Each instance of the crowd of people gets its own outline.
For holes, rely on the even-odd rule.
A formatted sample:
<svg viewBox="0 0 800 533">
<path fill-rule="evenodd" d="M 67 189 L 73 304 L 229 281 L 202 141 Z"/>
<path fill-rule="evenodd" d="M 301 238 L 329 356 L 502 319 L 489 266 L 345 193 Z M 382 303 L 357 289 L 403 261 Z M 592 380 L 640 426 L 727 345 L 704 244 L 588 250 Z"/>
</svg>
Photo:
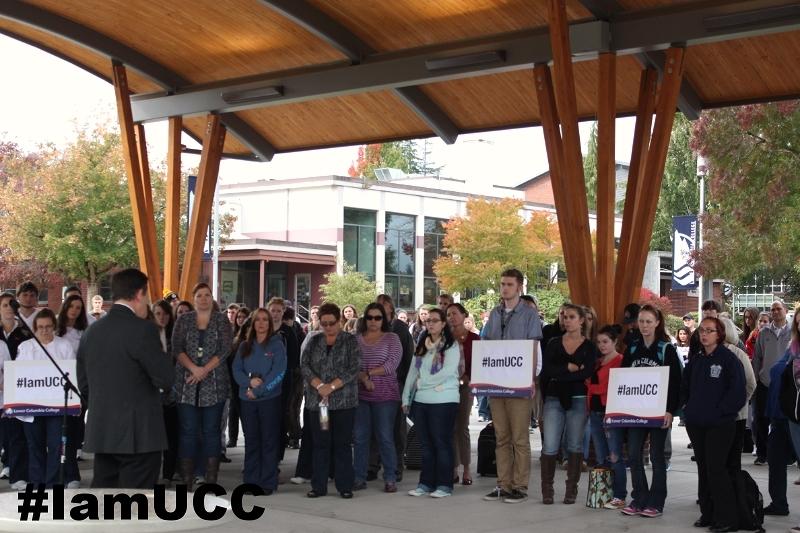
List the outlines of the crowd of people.
<svg viewBox="0 0 800 533">
<path fill-rule="evenodd" d="M 192 288 L 192 301 L 181 301 L 173 292 L 150 306 L 142 303 L 146 280 L 131 273 L 115 285 L 121 294 L 105 319 L 101 301 L 89 312 L 77 287 L 67 291 L 59 313 L 35 308 L 38 290 L 28 281 L 13 294 L 0 294 L 1 360 L 45 360 L 37 339 L 55 359 L 78 359 L 82 387 L 97 397 L 91 376 L 102 366 L 92 354 L 102 343 L 96 338 L 124 312 L 127 326 L 134 314 L 151 322 L 141 335 L 157 335 L 137 348 L 158 354 L 142 363 L 150 377 L 154 409 L 148 412 L 165 431 L 164 439 L 154 438 L 147 462 L 159 465 L 165 483 L 216 483 L 226 447 L 237 447 L 240 423 L 245 437 L 243 481 L 260 486 L 269 495 L 278 489 L 279 466 L 287 448 L 299 448 L 293 484 L 310 483 L 309 499 L 327 495 L 329 478 L 342 498 L 349 499 L 382 472 L 383 491 L 393 494 L 402 479 L 410 419 L 423 457 L 418 483 L 409 496 L 450 497 L 456 484 L 472 485 L 469 421 L 474 399 L 470 389 L 473 344 L 482 340 L 533 340 L 534 392 L 530 398 L 490 397 L 480 416 L 492 420 L 496 441 L 497 486 L 482 499 L 514 504 L 528 500 L 531 464 L 530 427 L 541 428 L 541 498 L 544 505 L 555 503 L 555 473 L 562 464 L 567 468 L 562 503 L 574 505 L 591 448 L 595 463 L 613 471 L 613 498 L 604 506 L 630 516 L 657 517 L 665 513 L 673 420 L 686 427 L 697 466 L 700 516 L 694 526 L 732 532 L 740 526 L 735 481 L 743 453 L 754 452 L 756 465 L 768 465 L 770 503 L 764 510 L 766 515 L 788 515 L 787 468 L 800 454 L 800 427 L 789 397 L 800 387 L 800 314 L 787 322 L 787 305 L 777 300 L 767 313 L 747 308 L 740 331 L 716 301 L 705 302 L 697 328 L 691 315 L 684 316 L 684 326 L 670 335 L 662 311 L 651 305 L 628 304 L 623 324 L 600 324 L 592 308 L 568 303 L 562 306 L 554 323 L 543 325 L 535 298 L 522 294 L 524 277 L 516 268 L 503 271 L 499 287 L 500 303 L 485 315 L 480 331 L 465 307 L 443 293 L 434 307 L 422 306 L 412 314 L 396 308 L 390 295 L 382 294 L 363 309 L 326 303 L 311 308 L 307 325 L 301 327 L 294 309 L 279 297 L 254 311 L 234 304 L 221 311 L 205 282 Z M 30 482 L 51 486 L 58 481 L 61 428 L 60 417 L 3 417 L 1 421 L 4 475 L 16 490 Z M 666 367 L 668 375 L 666 411 L 661 427 L 607 428 L 603 424 L 612 369 Z M 103 408 L 87 402 L 80 416 L 70 418 L 63 473 L 68 487 L 80 487 L 78 462 L 84 438 L 97 450 Z M 123 447 L 111 454 L 100 453 L 101 473 L 96 464 L 94 486 L 103 486 L 103 470 L 118 471 Z M 647 461 L 653 466 L 649 481 L 645 469 Z M 19 319 L 11 302 L 19 303 Z"/>
</svg>

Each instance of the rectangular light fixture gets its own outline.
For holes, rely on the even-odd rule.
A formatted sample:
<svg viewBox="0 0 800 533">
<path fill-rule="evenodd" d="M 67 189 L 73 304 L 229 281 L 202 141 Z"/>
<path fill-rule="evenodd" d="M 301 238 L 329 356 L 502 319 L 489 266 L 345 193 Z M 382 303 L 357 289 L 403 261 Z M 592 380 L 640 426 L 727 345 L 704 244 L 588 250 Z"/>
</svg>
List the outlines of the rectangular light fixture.
<svg viewBox="0 0 800 533">
<path fill-rule="evenodd" d="M 228 104 L 242 104 L 258 102 L 271 99 L 278 97 L 283 96 L 283 86 L 269 86 L 258 88 L 224 93 L 220 96 L 224 102 Z"/>
<path fill-rule="evenodd" d="M 505 50 L 494 50 L 492 51 L 480 52 L 456 56 L 429 59 L 425 61 L 426 69 L 431 72 L 468 67 L 501 63 L 505 62 Z"/>
</svg>

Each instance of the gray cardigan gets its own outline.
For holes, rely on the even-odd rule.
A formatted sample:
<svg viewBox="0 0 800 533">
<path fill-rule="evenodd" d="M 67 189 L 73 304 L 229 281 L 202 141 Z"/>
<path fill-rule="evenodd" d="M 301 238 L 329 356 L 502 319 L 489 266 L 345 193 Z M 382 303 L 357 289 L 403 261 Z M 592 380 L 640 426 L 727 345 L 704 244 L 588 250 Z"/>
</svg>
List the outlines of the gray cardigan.
<svg viewBox="0 0 800 533">
<path fill-rule="evenodd" d="M 773 322 L 762 328 L 759 332 L 755 346 L 754 355 L 752 362 L 753 368 L 757 381 L 768 388 L 770 384 L 770 371 L 772 367 L 785 353 L 788 346 L 791 341 L 791 324 L 789 323 L 782 329 L 779 337 L 773 330 Z"/>
<path fill-rule="evenodd" d="M 203 381 L 196 385 L 186 383 L 186 378 L 190 372 L 177 361 L 175 368 L 176 377 L 174 386 L 176 398 L 178 403 L 207 407 L 226 401 L 230 394 L 230 377 L 228 368 L 224 361 L 231 352 L 232 328 L 225 314 L 213 311 L 206 330 L 203 346 L 203 355 L 198 364 L 197 359 L 200 333 L 197 327 L 197 314 L 194 310 L 178 317 L 174 326 L 172 338 L 172 354 L 176 359 L 181 352 L 186 353 L 195 364 L 204 365 L 215 355 L 219 357 L 220 363 Z"/>
<path fill-rule="evenodd" d="M 308 338 L 302 353 L 300 366 L 305 388 L 305 396 L 306 408 L 312 411 L 318 411 L 321 398 L 317 391 L 310 383 L 315 376 L 325 383 L 329 383 L 338 377 L 344 383 L 343 387 L 332 392 L 328 398 L 329 410 L 340 410 L 358 407 L 358 383 L 356 378 L 361 366 L 361 351 L 355 336 L 342 330 L 338 335 L 329 355 L 325 334 L 318 334 Z"/>
</svg>

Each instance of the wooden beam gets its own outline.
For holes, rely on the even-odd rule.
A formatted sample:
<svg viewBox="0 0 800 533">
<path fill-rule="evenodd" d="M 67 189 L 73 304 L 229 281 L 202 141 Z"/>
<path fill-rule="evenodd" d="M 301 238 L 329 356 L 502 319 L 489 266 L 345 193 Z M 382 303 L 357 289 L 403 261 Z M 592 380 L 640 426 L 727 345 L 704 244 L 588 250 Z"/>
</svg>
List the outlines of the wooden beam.
<svg viewBox="0 0 800 533">
<path fill-rule="evenodd" d="M 534 77 L 547 155 L 550 168 L 550 176 L 556 210 L 558 218 L 558 224 L 565 264 L 570 265 L 574 264 L 574 235 L 567 221 L 567 214 L 568 210 L 567 201 L 568 192 L 564 185 L 563 168 L 563 155 L 559 121 L 550 68 L 545 64 L 540 64 L 534 67 Z M 578 276 L 572 276 L 568 269 L 568 282 L 571 294 L 578 294 L 581 289 L 579 283 Z"/>
<path fill-rule="evenodd" d="M 628 260 L 631 243 L 630 239 L 634 220 L 634 214 L 639 210 L 638 203 L 641 198 L 641 177 L 649 148 L 658 79 L 658 73 L 654 68 L 642 69 L 633 141 L 623 214 L 620 243 L 620 248 L 617 258 L 614 283 L 615 291 L 615 318 L 621 323 L 624 306 L 631 302 L 623 293 L 624 275 L 628 265 Z"/>
<path fill-rule="evenodd" d="M 684 68 L 685 48 L 672 47 L 667 50 L 665 67 L 656 107 L 655 123 L 642 177 L 640 200 L 636 201 L 639 209 L 634 215 L 630 238 L 631 244 L 630 253 L 623 278 L 622 291 L 623 297 L 630 301 L 638 297 L 645 268 L 647 254 L 652 236 L 652 232 L 665 164 Z"/>
<path fill-rule="evenodd" d="M 161 298 L 161 277 L 159 265 L 155 231 L 155 223 L 152 216 L 148 213 L 146 196 L 143 185 L 139 151 L 137 149 L 135 129 L 132 119 L 130 96 L 125 67 L 117 62 L 113 62 L 112 69 L 119 123 L 132 213 L 135 237 L 138 251 L 140 268 L 149 278 L 148 288 L 151 300 Z"/>
<path fill-rule="evenodd" d="M 567 265 L 568 275 L 578 277 L 578 292 L 571 295 L 573 302 L 585 305 L 595 305 L 594 262 L 589 228 L 588 213 L 581 147 L 578 125 L 576 95 L 565 0 L 548 0 L 548 9 L 551 44 L 553 53 L 553 67 L 555 86 L 555 95 L 562 134 L 563 168 L 564 184 L 568 192 L 567 199 L 567 222 L 574 235 L 574 260 L 571 265 Z"/>
<path fill-rule="evenodd" d="M 189 298 L 192 286 L 198 281 L 201 267 L 203 248 L 209 226 L 214 196 L 226 131 L 219 115 L 208 115 L 198 176 L 189 227 L 180 284 L 179 294 L 182 299 Z"/>
<path fill-rule="evenodd" d="M 180 207 L 181 185 L 181 139 L 182 117 L 171 117 L 169 120 L 168 139 L 167 170 L 164 252 L 164 284 L 166 289 L 177 292 L 179 288 L 179 255 L 180 221 L 181 211 Z"/>
<path fill-rule="evenodd" d="M 616 55 L 612 53 L 602 53 L 599 57 L 597 174 L 597 183 L 596 200 L 597 204 L 596 261 L 597 313 L 600 324 L 612 323 L 614 316 L 614 238 L 616 183 L 615 144 L 616 94 Z"/>
<path fill-rule="evenodd" d="M 134 125 L 134 129 L 137 153 L 139 162 L 140 173 L 140 177 L 142 185 L 144 198 L 144 208 L 148 217 L 154 220 L 153 200 L 151 179 L 144 124 L 139 123 Z"/>
</svg>

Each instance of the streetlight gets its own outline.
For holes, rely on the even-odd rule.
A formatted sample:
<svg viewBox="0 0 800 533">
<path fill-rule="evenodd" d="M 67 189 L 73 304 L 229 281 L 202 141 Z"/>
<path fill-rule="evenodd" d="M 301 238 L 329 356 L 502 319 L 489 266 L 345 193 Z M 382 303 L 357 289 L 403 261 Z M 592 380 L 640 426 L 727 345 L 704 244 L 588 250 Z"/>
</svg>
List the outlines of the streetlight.
<svg viewBox="0 0 800 533">
<path fill-rule="evenodd" d="M 705 178 L 707 174 L 707 169 L 706 160 L 702 156 L 698 155 L 697 160 L 697 174 L 699 181 L 699 198 L 698 221 L 698 230 L 696 248 L 698 251 L 702 248 L 703 240 L 703 230 L 702 217 L 704 213 L 705 197 Z M 702 305 L 705 297 L 704 282 L 704 278 L 701 274 L 699 278 L 698 307 L 698 320 L 702 319 Z"/>
</svg>

